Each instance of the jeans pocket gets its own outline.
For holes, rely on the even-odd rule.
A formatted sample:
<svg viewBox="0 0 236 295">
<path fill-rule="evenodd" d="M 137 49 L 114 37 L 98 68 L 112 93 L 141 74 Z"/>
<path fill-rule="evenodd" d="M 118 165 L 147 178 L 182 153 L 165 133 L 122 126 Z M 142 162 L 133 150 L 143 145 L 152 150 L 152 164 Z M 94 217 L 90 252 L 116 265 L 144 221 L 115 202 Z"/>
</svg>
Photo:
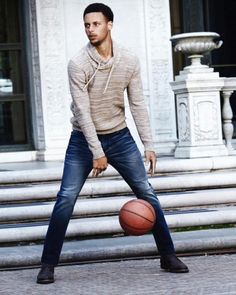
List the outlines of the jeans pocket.
<svg viewBox="0 0 236 295">
<path fill-rule="evenodd" d="M 71 133 L 71 135 L 68 146 L 66 152 L 66 160 L 75 161 L 80 161 L 91 160 L 92 155 L 91 151 L 90 151 L 86 140 L 82 132 L 74 130 Z"/>
</svg>

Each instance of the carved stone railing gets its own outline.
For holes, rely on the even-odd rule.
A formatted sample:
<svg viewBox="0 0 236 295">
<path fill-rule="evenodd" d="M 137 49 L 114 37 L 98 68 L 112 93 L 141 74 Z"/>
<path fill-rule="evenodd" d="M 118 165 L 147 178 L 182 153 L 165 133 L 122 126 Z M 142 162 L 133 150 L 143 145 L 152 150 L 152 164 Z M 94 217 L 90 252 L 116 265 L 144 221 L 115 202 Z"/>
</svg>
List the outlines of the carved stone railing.
<svg viewBox="0 0 236 295">
<path fill-rule="evenodd" d="M 223 100 L 222 115 L 223 132 L 225 140 L 225 143 L 228 150 L 229 155 L 234 155 L 236 154 L 236 150 L 233 148 L 232 143 L 232 139 L 234 131 L 234 127 L 232 122 L 233 114 L 230 102 L 230 98 L 232 94 L 236 89 L 236 77 L 232 78 L 224 78 L 224 85 L 222 89 Z"/>
</svg>

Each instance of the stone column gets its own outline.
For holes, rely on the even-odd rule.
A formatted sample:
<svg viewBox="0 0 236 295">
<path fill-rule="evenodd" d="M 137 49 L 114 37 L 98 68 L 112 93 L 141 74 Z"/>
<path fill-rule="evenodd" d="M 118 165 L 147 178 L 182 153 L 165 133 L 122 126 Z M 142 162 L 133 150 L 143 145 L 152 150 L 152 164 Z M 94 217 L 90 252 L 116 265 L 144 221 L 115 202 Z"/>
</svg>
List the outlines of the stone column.
<svg viewBox="0 0 236 295">
<path fill-rule="evenodd" d="M 176 132 L 176 121 L 174 96 L 169 83 L 173 78 L 172 57 L 172 52 L 171 45 L 169 41 L 169 37 L 171 34 L 169 1 L 163 0 L 145 0 L 145 10 L 146 44 L 148 60 L 148 74 L 150 95 L 149 106 L 152 127 L 155 145 L 158 154 L 173 154 L 176 144 L 177 139 Z"/>
<path fill-rule="evenodd" d="M 66 59 L 65 30 L 63 0 L 36 0 L 36 4 L 38 33 L 38 40 L 40 65 L 41 83 L 42 102 L 45 150 L 38 152 L 37 157 L 40 160 L 50 160 L 63 159 L 68 139 L 70 127 L 69 119 L 69 97 L 67 71 Z"/>
</svg>

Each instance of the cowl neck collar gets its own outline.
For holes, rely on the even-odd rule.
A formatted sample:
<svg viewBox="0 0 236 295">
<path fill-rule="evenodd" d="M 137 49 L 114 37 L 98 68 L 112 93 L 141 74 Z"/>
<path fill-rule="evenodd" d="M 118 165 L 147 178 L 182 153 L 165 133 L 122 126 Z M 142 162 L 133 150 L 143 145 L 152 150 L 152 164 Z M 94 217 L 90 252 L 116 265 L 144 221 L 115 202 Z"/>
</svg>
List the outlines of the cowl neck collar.
<svg viewBox="0 0 236 295">
<path fill-rule="evenodd" d="M 95 46 L 94 46 L 90 43 L 88 43 L 86 47 L 89 58 L 94 67 L 97 68 L 99 64 L 99 69 L 103 70 L 104 69 L 108 69 L 112 67 L 113 63 L 117 63 L 115 62 L 118 61 L 120 52 L 117 44 L 115 43 L 117 42 L 112 41 L 113 56 L 108 60 L 106 61 L 100 56 Z"/>
<path fill-rule="evenodd" d="M 111 76 L 116 64 L 119 62 L 120 56 L 120 50 L 116 42 L 112 41 L 113 52 L 113 56 L 108 60 L 106 61 L 102 59 L 102 58 L 97 51 L 95 46 L 94 46 L 90 43 L 87 44 L 86 49 L 89 59 L 92 65 L 95 69 L 94 73 L 86 84 L 83 89 L 85 91 L 87 88 L 89 84 L 94 78 L 99 70 L 111 69 L 110 70 L 109 74 L 103 94 L 105 93 L 108 87 L 111 77 Z"/>
</svg>

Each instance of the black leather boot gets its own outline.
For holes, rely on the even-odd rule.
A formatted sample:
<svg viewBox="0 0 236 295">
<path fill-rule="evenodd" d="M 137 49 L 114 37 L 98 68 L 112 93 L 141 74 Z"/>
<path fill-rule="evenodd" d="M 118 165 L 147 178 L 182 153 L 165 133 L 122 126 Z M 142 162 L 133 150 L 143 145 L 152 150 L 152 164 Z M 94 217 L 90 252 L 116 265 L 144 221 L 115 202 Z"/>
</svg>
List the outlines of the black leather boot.
<svg viewBox="0 0 236 295">
<path fill-rule="evenodd" d="M 37 283 L 40 284 L 49 284 L 54 282 L 54 267 L 53 265 L 43 264 L 42 264 L 41 268 L 37 277 Z"/>
<path fill-rule="evenodd" d="M 174 273 L 185 273 L 189 272 L 189 270 L 187 266 L 178 258 L 177 258 L 175 254 L 171 254 L 169 255 L 165 255 L 161 256 L 160 262 L 161 266 L 161 268 L 165 270 L 166 271 Z"/>
</svg>

